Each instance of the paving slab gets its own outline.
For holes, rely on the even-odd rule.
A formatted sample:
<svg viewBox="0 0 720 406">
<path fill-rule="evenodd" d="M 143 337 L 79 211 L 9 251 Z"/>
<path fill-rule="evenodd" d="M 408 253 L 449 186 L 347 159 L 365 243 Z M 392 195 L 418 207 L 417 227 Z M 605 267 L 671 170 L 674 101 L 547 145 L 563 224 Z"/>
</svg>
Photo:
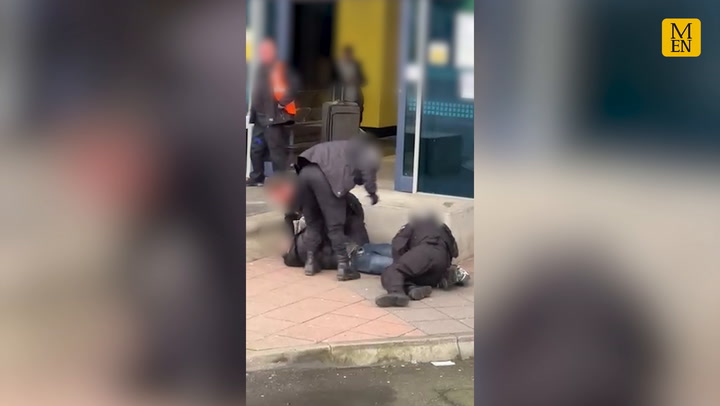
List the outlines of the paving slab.
<svg viewBox="0 0 720 406">
<path fill-rule="evenodd" d="M 473 331 L 473 302 L 466 298 L 472 295 L 472 287 L 459 287 L 449 291 L 435 290 L 430 298 L 420 301 L 412 301 L 407 308 L 378 308 L 374 303 L 374 298 L 383 292 L 378 276 L 364 275 L 358 281 L 338 282 L 333 271 L 324 271 L 312 277 L 305 276 L 301 268 L 285 267 L 279 257 L 268 256 L 247 263 L 246 284 L 247 347 L 249 352 L 258 351 L 300 348 L 308 345 L 326 343 L 339 343 L 419 337 L 442 334 L 466 333 Z M 469 260 L 462 263 L 465 268 L 473 262 Z"/>
</svg>

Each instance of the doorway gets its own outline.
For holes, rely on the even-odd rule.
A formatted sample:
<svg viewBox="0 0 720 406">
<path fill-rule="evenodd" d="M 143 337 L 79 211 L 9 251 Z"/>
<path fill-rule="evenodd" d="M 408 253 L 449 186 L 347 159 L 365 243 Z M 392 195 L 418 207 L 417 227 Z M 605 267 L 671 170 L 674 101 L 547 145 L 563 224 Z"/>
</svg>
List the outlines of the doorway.
<svg viewBox="0 0 720 406">
<path fill-rule="evenodd" d="M 299 75 L 303 80 L 303 89 L 325 90 L 329 88 L 331 84 L 333 37 L 333 28 L 335 8 L 335 2 L 299 2 L 293 4 L 292 53 L 290 62 Z"/>
</svg>

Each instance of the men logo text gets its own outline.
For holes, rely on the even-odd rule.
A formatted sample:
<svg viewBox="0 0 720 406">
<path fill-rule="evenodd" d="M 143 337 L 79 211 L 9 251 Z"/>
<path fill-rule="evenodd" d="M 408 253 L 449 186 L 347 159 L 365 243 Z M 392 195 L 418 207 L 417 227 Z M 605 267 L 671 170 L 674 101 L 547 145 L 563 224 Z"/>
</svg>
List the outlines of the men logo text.
<svg viewBox="0 0 720 406">
<path fill-rule="evenodd" d="M 665 57 L 698 57 L 701 53 L 701 23 L 699 19 L 664 19 L 662 22 L 662 52 Z"/>
</svg>

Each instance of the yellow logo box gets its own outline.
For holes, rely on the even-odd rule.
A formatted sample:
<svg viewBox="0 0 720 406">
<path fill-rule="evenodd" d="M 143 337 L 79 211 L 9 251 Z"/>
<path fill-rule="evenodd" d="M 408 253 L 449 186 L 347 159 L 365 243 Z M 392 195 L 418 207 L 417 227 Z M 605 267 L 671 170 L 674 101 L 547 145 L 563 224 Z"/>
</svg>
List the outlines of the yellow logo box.
<svg viewBox="0 0 720 406">
<path fill-rule="evenodd" d="M 662 52 L 665 57 L 696 57 L 701 55 L 701 23 L 699 19 L 668 19 L 662 20 Z"/>
</svg>

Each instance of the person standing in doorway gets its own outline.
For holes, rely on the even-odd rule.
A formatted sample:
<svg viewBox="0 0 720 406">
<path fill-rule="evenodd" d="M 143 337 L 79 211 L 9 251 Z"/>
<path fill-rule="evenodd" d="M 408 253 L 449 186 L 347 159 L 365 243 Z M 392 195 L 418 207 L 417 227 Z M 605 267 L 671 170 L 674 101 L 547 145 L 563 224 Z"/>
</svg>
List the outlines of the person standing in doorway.
<svg viewBox="0 0 720 406">
<path fill-rule="evenodd" d="M 357 103 L 360 108 L 360 123 L 362 122 L 364 107 L 364 99 L 362 91 L 362 87 L 366 85 L 366 80 L 360 63 L 355 58 L 352 46 L 346 46 L 343 50 L 342 57 L 335 63 L 334 80 L 336 88 L 336 92 L 339 91 L 340 96 L 343 100 Z"/>
<path fill-rule="evenodd" d="M 265 159 L 269 155 L 274 172 L 282 172 L 288 169 L 288 153 L 287 149 L 290 135 L 290 125 L 294 124 L 296 111 L 295 98 L 300 87 L 296 74 L 283 62 L 278 60 L 276 48 L 274 41 L 270 39 L 264 39 L 259 47 L 260 65 L 258 69 L 252 94 L 252 104 L 250 108 L 250 123 L 254 123 L 254 133 L 252 138 L 251 153 L 252 172 L 247 180 L 247 186 L 261 186 L 265 181 L 264 165 Z"/>
</svg>

